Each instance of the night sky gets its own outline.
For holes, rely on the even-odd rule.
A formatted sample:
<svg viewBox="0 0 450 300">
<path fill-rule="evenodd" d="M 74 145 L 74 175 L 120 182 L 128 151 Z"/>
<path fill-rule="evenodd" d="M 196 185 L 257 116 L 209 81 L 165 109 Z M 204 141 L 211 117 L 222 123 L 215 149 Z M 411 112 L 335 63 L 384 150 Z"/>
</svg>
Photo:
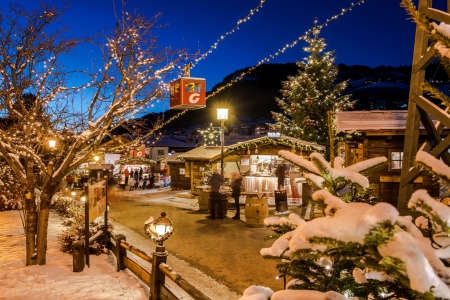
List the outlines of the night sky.
<svg viewBox="0 0 450 300">
<path fill-rule="evenodd" d="M 311 27 L 316 17 L 319 24 L 340 13 L 342 9 L 350 7 L 353 2 L 341 0 L 316 0 L 312 1 L 290 0 L 266 0 L 261 9 L 257 12 L 235 32 L 224 39 L 216 49 L 191 70 L 191 76 L 206 78 L 208 91 L 225 77 L 236 70 L 255 65 L 263 59 L 275 53 L 281 48 L 294 41 Z M 365 2 L 336 19 L 323 29 L 320 36 L 326 39 L 328 50 L 334 50 L 338 63 L 366 65 L 373 67 L 381 65 L 411 65 L 415 26 L 405 11 L 400 5 L 400 0 L 366 0 Z M 199 49 L 201 53 L 206 52 L 220 37 L 230 30 L 254 8 L 259 4 L 261 0 L 127 0 L 126 11 L 135 10 L 150 17 L 157 12 L 164 13 L 159 24 L 169 24 L 166 28 L 158 29 L 159 41 L 162 47 L 171 46 L 175 48 L 187 47 L 192 54 Z M 79 33 L 90 33 L 115 26 L 114 7 L 117 14 L 121 12 L 121 0 L 74 0 L 65 16 L 63 21 Z M 270 61 L 272 63 L 282 63 L 299 61 L 308 55 L 302 50 L 306 43 L 302 41 Z M 76 61 L 83 68 L 98 59 L 88 51 L 80 49 Z M 39 0 L 19 0 L 18 2 L 30 8 L 38 6 Z M 445 0 L 435 1 L 434 7 L 445 4 Z M 0 7 L 5 8 L 6 4 L 14 1 L 1 1 Z M 60 3 L 60 0 L 49 0 L 48 3 Z"/>
</svg>

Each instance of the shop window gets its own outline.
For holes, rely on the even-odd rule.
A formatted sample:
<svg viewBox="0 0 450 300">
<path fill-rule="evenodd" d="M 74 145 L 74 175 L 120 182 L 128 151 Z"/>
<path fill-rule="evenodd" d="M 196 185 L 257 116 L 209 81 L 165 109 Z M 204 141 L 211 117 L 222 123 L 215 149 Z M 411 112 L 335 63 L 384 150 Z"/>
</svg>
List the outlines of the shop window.
<svg viewBox="0 0 450 300">
<path fill-rule="evenodd" d="M 389 170 L 395 171 L 396 170 L 401 170 L 402 167 L 403 153 L 404 152 L 400 151 L 390 150 L 390 156 L 389 154 L 390 159 L 389 166 Z"/>
<path fill-rule="evenodd" d="M 186 171 L 185 168 L 180 168 L 179 171 L 179 175 L 185 175 Z"/>
<path fill-rule="evenodd" d="M 157 150 L 157 155 L 164 155 L 164 150 Z"/>
</svg>

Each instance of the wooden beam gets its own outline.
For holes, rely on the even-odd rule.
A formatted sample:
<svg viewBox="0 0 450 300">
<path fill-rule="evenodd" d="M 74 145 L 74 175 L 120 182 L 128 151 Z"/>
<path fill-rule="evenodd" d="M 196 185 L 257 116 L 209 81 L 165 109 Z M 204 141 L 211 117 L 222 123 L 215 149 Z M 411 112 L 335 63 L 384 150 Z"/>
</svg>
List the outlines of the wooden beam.
<svg viewBox="0 0 450 300">
<path fill-rule="evenodd" d="M 446 112 L 436 105 L 424 97 L 420 95 L 419 95 L 414 98 L 414 102 L 429 114 L 431 115 L 437 120 L 445 126 L 449 128 L 450 128 L 450 115 L 446 113 Z"/>
<path fill-rule="evenodd" d="M 436 128 L 428 114 L 423 109 L 419 108 L 419 112 L 421 116 L 421 121 L 424 127 L 429 134 L 428 136 L 433 140 L 431 141 L 430 142 L 430 147 L 434 147 L 442 142 L 442 138 Z M 450 165 L 450 156 L 448 152 L 444 152 L 442 156 L 443 161 L 448 165 Z"/>
<path fill-rule="evenodd" d="M 450 16 L 446 13 L 440 10 L 439 10 L 432 8 L 428 8 L 425 15 L 427 17 L 440 22 L 445 22 L 443 23 L 449 24 L 450 22 Z"/>
<path fill-rule="evenodd" d="M 412 69 L 412 73 L 417 73 L 417 72 L 426 68 L 436 56 L 436 51 L 434 48 L 434 43 L 435 45 L 434 41 L 429 47 L 427 50 L 426 54 L 422 56 L 422 58 L 415 64 L 414 65 Z"/>
<path fill-rule="evenodd" d="M 433 157 L 438 157 L 442 155 L 442 153 L 446 153 L 447 149 L 450 147 L 450 136 L 447 136 L 444 140 L 437 145 L 433 150 L 429 152 L 429 154 L 435 156 Z M 401 179 L 401 187 L 403 187 L 407 184 L 410 183 L 420 175 L 421 171 L 419 168 L 415 167 L 410 170 L 410 171 L 406 176 L 402 176 Z"/>
<path fill-rule="evenodd" d="M 423 94 L 421 86 L 424 81 L 425 75 L 425 70 L 421 69 L 421 70 L 411 74 L 410 87 L 408 106 L 408 111 L 405 134 L 405 138 L 401 176 L 403 177 L 407 175 L 413 166 L 412 160 L 417 152 L 420 123 L 420 116 L 417 110 L 417 106 L 414 100 L 416 97 Z M 428 45 L 428 33 L 418 25 L 416 25 L 415 39 L 412 64 L 413 66 L 418 64 L 423 56 L 427 53 Z M 401 215 L 408 214 L 410 213 L 407 206 L 410 197 L 412 193 L 413 184 L 406 184 L 404 187 L 400 186 L 397 207 Z M 418 7 L 419 13 L 426 14 L 432 2 L 428 0 L 419 0 Z"/>
</svg>

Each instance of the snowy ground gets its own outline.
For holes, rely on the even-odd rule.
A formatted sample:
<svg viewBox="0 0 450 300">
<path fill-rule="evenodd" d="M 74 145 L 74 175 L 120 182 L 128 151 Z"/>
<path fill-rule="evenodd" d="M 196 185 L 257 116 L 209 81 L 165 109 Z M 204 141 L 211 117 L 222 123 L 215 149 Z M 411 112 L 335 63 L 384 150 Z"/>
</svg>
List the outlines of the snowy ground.
<svg viewBox="0 0 450 300">
<path fill-rule="evenodd" d="M 43 266 L 25 266 L 25 237 L 18 211 L 0 212 L 0 299 L 63 299 L 67 300 L 78 299 L 88 300 L 101 299 L 121 299 L 140 300 L 148 299 L 149 289 L 127 270 L 116 272 L 113 258 L 106 255 L 96 256 L 90 256 L 91 266 L 78 273 L 72 272 L 72 255 L 66 254 L 58 250 L 57 236 L 64 228 L 61 224 L 61 217 L 55 213 L 50 213 L 49 226 L 47 260 L 47 264 Z M 212 299 L 234 300 L 242 297 L 202 272 L 192 268 L 183 261 L 173 256 L 168 256 L 168 264 L 189 282 Z M 135 245 L 139 243 L 141 249 L 149 254 L 155 247 L 137 234 L 119 224 L 112 224 L 127 236 L 127 241 Z M 180 299 L 192 299 L 177 287 L 170 280 L 165 283 L 172 287 Z"/>
</svg>

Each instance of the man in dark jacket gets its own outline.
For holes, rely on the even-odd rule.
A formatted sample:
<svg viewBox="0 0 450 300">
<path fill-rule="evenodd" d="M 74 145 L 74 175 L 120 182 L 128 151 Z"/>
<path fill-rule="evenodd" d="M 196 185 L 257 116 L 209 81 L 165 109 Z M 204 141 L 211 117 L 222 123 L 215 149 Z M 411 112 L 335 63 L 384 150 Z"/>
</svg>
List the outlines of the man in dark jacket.
<svg viewBox="0 0 450 300">
<path fill-rule="evenodd" d="M 218 170 L 215 170 L 215 171 L 211 177 L 210 181 L 211 191 L 210 201 L 211 205 L 211 219 L 215 219 L 215 208 L 217 202 L 217 204 L 219 217 L 221 220 L 223 216 L 223 212 L 220 203 L 220 197 L 221 199 L 220 191 L 220 187 L 223 182 L 223 178 L 218 172 Z"/>
</svg>

